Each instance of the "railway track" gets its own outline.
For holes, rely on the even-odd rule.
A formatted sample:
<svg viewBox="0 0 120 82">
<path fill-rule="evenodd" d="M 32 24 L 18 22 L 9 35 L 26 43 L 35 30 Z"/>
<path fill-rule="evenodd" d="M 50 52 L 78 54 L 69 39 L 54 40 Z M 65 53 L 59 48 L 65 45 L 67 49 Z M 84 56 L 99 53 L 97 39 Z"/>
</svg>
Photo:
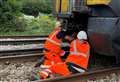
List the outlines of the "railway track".
<svg viewBox="0 0 120 82">
<path fill-rule="evenodd" d="M 17 57 L 33 56 L 38 55 L 40 53 L 42 53 L 43 49 L 43 43 L 45 40 L 47 36 L 0 36 L 0 59 L 4 58 Z M 33 44 L 35 45 L 30 45 Z"/>
<path fill-rule="evenodd" d="M 0 51 L 0 59 L 6 58 L 10 58 L 15 57 L 13 58 L 18 57 L 26 57 L 31 56 L 35 56 L 39 55 L 37 56 L 42 55 L 39 53 L 42 53 L 43 49 L 43 47 L 39 48 L 33 49 L 26 49 L 12 50 L 4 51 Z"/>
<path fill-rule="evenodd" d="M 0 39 L 5 38 L 13 38 L 17 39 L 18 37 L 18 39 L 23 38 L 36 38 L 43 37 L 47 37 L 47 35 L 38 36 L 40 35 L 36 36 L 0 36 Z"/>
<path fill-rule="evenodd" d="M 42 53 L 33 53 L 35 54 L 30 53 L 28 54 L 23 54 L 23 56 L 21 55 L 14 56 L 10 57 L 12 56 L 5 57 L 1 57 L 0 60 L 0 82 L 29 82 L 30 75 L 33 70 L 34 70 L 34 66 L 36 63 L 39 57 L 40 58 L 42 55 Z"/>
<path fill-rule="evenodd" d="M 101 68 L 103 69 L 97 68 L 95 72 L 95 70 L 89 70 L 88 72 L 81 74 L 75 74 L 70 76 L 64 77 L 57 77 L 49 79 L 44 80 L 30 81 L 29 80 L 29 79 L 26 80 L 28 81 L 24 81 L 27 79 L 23 79 L 23 81 L 20 81 L 21 79 L 14 80 L 17 82 L 17 81 L 21 82 L 97 82 L 94 80 L 105 79 L 107 75 L 109 78 L 112 74 L 119 75 L 120 75 L 120 67 L 116 67 L 114 68 L 112 67 L 108 69 Z M 37 53 L 31 54 L 33 53 L 28 53 L 28 55 L 21 56 L 19 55 L 12 57 L 9 56 L 5 58 L 3 57 L 4 58 L 0 58 L 1 62 L 2 63 L 9 65 L 11 64 L 12 66 L 13 63 L 19 67 L 20 64 L 20 66 L 27 62 L 27 63 L 34 64 L 29 68 L 33 69 L 33 67 L 38 58 L 42 56 L 42 53 Z M 109 81 L 96 81 L 99 82 L 111 82 Z M 30 76 L 25 76 L 23 77 L 27 77 L 27 78 Z M 120 82 L 118 81 L 117 81 L 115 82 Z M 30 70 L 29 73 L 30 75 Z M 8 82 L 11 80 L 7 81 Z M 14 82 L 13 80 L 12 82 Z M 112 82 L 114 82 L 113 80 Z M 19 76 L 18 77 L 19 79 Z"/>
<path fill-rule="evenodd" d="M 58 77 L 51 79 L 42 80 L 40 81 L 41 80 L 35 81 L 29 81 L 32 82 L 90 82 L 91 79 L 91 82 L 99 82 L 95 80 L 99 79 L 103 79 L 101 78 L 105 79 L 106 76 L 110 76 L 112 74 L 117 74 L 118 75 L 119 74 L 120 76 L 120 67 L 115 67 L 113 68 L 103 69 L 95 71 L 90 71 L 85 73 L 79 74 L 75 74 L 70 76 L 64 77 Z M 111 81 L 113 82 L 119 82 L 120 80 L 116 80 L 116 81 Z M 112 82 L 110 81 L 105 81 L 106 82 Z M 101 81 L 101 82 L 105 82 L 103 81 Z"/>
<path fill-rule="evenodd" d="M 37 44 L 33 46 L 31 45 L 28 46 L 28 44 L 25 48 L 25 45 L 16 47 L 15 45 L 15 49 L 13 46 L 8 46 L 11 47 L 7 49 L 7 45 L 6 47 L 5 45 L 3 49 L 0 49 L 0 58 L 7 57 L 12 57 L 16 56 L 14 57 L 21 56 L 28 56 L 30 54 L 42 53 L 43 49 L 43 44 Z M 11 48 L 12 47 L 14 48 Z"/>
<path fill-rule="evenodd" d="M 0 82 L 29 82 L 29 78 L 32 70 L 33 71 L 34 70 L 34 66 L 39 57 L 40 57 L 44 54 L 42 53 L 43 49 L 43 42 L 45 41 L 46 37 L 47 36 L 1 36 L 0 39 Z"/>
<path fill-rule="evenodd" d="M 102 68 L 101 70 L 97 68 L 97 71 L 93 70 L 90 69 L 88 72 L 81 74 L 77 74 L 66 77 L 57 77 L 49 79 L 44 80 L 30 81 L 29 80 L 29 76 L 31 72 L 32 71 L 36 61 L 37 61 L 37 59 L 43 55 L 42 50 L 43 52 L 43 46 L 42 42 L 44 42 L 46 37 L 42 37 L 43 38 L 41 39 L 40 39 L 41 37 L 38 36 L 35 38 L 34 37 L 30 38 L 32 37 L 25 37 L 24 35 L 24 38 L 20 36 L 18 37 L 19 36 L 15 37 L 13 37 L 11 38 L 13 39 L 9 39 L 8 38 L 12 37 L 11 36 L 7 36 L 9 37 L 0 37 L 0 43 L 2 43 L 2 45 L 9 45 L 7 44 L 13 45 L 18 44 L 19 41 L 21 45 L 22 44 L 24 43 L 30 44 L 30 41 L 32 44 L 34 40 L 34 42 L 39 42 L 37 43 L 41 45 L 36 46 L 38 47 L 32 48 L 16 49 L 15 51 L 14 49 L 8 50 L 0 50 L 0 62 L 1 60 L 0 64 L 0 81 L 1 81 L 5 82 L 3 81 L 10 82 L 11 80 L 15 80 L 11 82 L 97 82 L 96 81 L 95 80 L 103 78 L 104 80 L 106 76 L 110 76 L 111 74 L 120 75 L 120 67 L 105 69 Z M 4 71 L 5 70 L 4 69 L 11 69 L 8 72 Z M 14 71 L 15 69 L 16 71 L 15 73 L 14 73 L 10 71 Z M 18 74 L 17 71 L 20 71 L 20 73 L 21 75 Z M 120 80 L 118 81 L 116 81 L 116 82 L 120 82 Z M 37 41 L 35 41 L 36 39 L 37 38 Z M 28 69 L 30 68 L 30 70 L 27 70 Z M 105 81 L 106 82 L 110 82 L 108 81 Z M 39 37 L 39 39 L 38 41 L 38 37 Z M 4 68 L 5 66 L 7 68 Z M 19 67 L 20 70 L 18 70 Z M 3 70 L 3 72 L 1 72 L 2 70 Z M 24 70 L 24 73 L 22 71 Z M 104 81 L 101 81 L 101 82 L 104 82 Z M 98 82 L 100 82 L 100 81 L 97 81 Z M 114 82 L 114 81 L 111 81 L 112 82 Z M 4 38 L 4 40 L 2 39 Z M 7 39 L 8 39 L 7 41 L 6 39 Z M 3 67 L 3 69 L 1 68 Z M 23 69 L 27 69 L 25 70 Z M 17 68 L 16 67 L 17 65 Z M 14 79 L 11 79 L 12 78 Z M 22 81 L 21 80 L 22 78 Z"/>
<path fill-rule="evenodd" d="M 38 44 L 36 43 L 40 44 L 38 43 L 43 43 L 45 40 L 47 36 L 0 36 L 0 45 L 9 45 L 7 44 L 12 45 L 25 44 L 34 44 L 32 43 L 36 44 L 34 43 Z"/>
</svg>

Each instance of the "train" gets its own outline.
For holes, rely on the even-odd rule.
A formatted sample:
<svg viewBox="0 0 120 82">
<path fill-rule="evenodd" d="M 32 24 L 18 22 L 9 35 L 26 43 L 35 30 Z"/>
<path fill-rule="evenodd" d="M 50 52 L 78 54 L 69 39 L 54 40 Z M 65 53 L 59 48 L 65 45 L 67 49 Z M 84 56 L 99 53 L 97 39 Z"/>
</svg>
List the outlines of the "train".
<svg viewBox="0 0 120 82">
<path fill-rule="evenodd" d="M 53 3 L 53 16 L 60 18 L 61 21 L 62 19 L 62 29 L 69 32 L 73 32 L 73 31 L 77 33 L 77 32 L 81 30 L 85 30 L 87 32 L 89 40 L 89 44 L 90 43 L 93 50 L 97 53 L 108 56 L 115 56 L 116 58 L 116 63 L 119 64 L 120 64 L 120 0 L 53 0 L 52 5 Z"/>
</svg>

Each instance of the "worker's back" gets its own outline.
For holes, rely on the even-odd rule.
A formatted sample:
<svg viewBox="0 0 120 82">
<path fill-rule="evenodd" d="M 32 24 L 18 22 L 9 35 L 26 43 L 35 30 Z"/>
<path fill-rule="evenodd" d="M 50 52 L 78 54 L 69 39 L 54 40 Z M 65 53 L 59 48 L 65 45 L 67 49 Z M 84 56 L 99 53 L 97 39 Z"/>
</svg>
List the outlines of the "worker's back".
<svg viewBox="0 0 120 82">
<path fill-rule="evenodd" d="M 58 40 L 57 35 L 60 31 L 61 30 L 54 30 L 54 31 L 50 33 L 44 45 L 44 49 L 45 48 L 51 51 L 58 53 L 58 52 L 60 49 L 60 44 L 62 40 L 63 39 L 59 39 Z"/>
<path fill-rule="evenodd" d="M 85 69 L 87 69 L 89 57 L 89 50 L 90 46 L 89 46 L 88 42 L 80 43 L 81 42 L 77 39 L 75 40 L 71 43 L 70 50 L 70 52 L 69 57 L 68 57 L 66 62 L 71 62 L 76 64 Z"/>
</svg>

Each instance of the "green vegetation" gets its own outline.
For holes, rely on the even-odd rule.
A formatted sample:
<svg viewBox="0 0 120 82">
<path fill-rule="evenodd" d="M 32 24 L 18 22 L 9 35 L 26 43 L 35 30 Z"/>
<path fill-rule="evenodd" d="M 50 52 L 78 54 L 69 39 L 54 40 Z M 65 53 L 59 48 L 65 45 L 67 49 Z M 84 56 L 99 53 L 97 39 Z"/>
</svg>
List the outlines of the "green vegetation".
<svg viewBox="0 0 120 82">
<path fill-rule="evenodd" d="M 51 0 L 0 0 L 0 35 L 44 35 L 48 34 L 52 30 L 54 26 L 55 20 L 54 18 L 47 16 L 50 14 L 51 14 L 52 9 Z M 24 14 L 31 15 L 35 16 L 32 19 L 28 17 L 27 19 Z M 39 13 L 43 13 L 42 15 Z M 34 18 L 35 17 L 37 18 Z"/>
<path fill-rule="evenodd" d="M 55 22 L 54 18 L 50 17 L 46 15 L 42 16 L 40 16 L 36 18 L 30 19 L 23 17 L 20 18 L 20 19 L 25 21 L 26 22 L 26 26 L 24 30 L 25 31 L 11 31 L 4 33 L 6 32 L 1 32 L 1 35 L 46 35 L 50 33 L 53 29 Z"/>
<path fill-rule="evenodd" d="M 39 12 L 44 13 L 48 13 L 49 15 L 52 11 L 52 0 L 23 0 L 23 11 L 21 11 L 27 14 L 35 16 L 39 14 Z"/>
<path fill-rule="evenodd" d="M 20 6 L 19 5 L 15 5 L 14 2 L 13 0 L 13 2 L 10 0 L 1 0 L 0 3 L 0 31 L 8 32 L 11 31 L 19 31 L 17 30 L 21 31 L 24 30 L 24 25 L 26 24 L 22 24 L 25 22 L 20 22 L 23 20 L 19 20 L 18 17 L 21 16 L 20 10 Z M 17 28 L 15 27 L 18 26 Z"/>
</svg>

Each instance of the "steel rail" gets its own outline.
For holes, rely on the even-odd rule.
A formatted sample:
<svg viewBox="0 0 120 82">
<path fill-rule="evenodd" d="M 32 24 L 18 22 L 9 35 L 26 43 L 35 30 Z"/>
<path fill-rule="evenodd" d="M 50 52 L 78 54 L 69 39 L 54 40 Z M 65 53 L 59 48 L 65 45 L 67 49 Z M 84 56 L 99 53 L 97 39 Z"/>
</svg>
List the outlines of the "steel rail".
<svg viewBox="0 0 120 82">
<path fill-rule="evenodd" d="M 46 37 L 41 37 L 43 38 L 37 38 L 25 39 L 12 39 L 8 40 L 4 39 L 3 41 L 1 38 L 0 42 L 19 42 L 32 41 L 42 41 L 46 40 Z"/>
<path fill-rule="evenodd" d="M 6 49 L 2 50 L 4 49 L 0 50 L 0 59 L 4 58 L 15 57 L 19 57 L 28 56 L 32 56 L 29 54 L 33 54 L 42 53 L 42 52 L 44 48 L 43 49 L 43 44 L 38 44 L 40 45 L 28 48 L 26 47 L 25 49 L 24 47 L 17 49 L 19 48 L 13 49 Z"/>
<path fill-rule="evenodd" d="M 19 55 L 7 56 L 1 56 L 0 59 L 8 59 L 17 58 L 30 57 L 37 57 L 38 55 L 38 57 L 43 55 L 43 53 L 37 53 L 31 54 L 30 53 L 23 55 Z"/>
<path fill-rule="evenodd" d="M 0 59 L 3 58 L 15 57 L 19 57 L 23 56 L 21 57 L 26 56 L 32 56 L 29 54 L 33 54 L 42 53 L 43 49 L 43 47 L 39 47 L 41 48 L 28 49 L 24 49 L 12 50 L 7 50 L 9 51 L 5 50 L 6 51 L 0 51 Z"/>
<path fill-rule="evenodd" d="M 87 82 L 87 80 L 95 80 L 103 77 L 104 79 L 104 77 L 113 73 L 120 73 L 120 67 L 113 67 L 115 68 L 111 68 L 99 70 L 95 71 L 87 72 L 79 74 L 75 74 L 70 76 L 64 77 L 58 77 L 50 79 L 43 80 L 31 81 L 29 82 Z"/>
<path fill-rule="evenodd" d="M 47 37 L 49 35 L 44 35 L 42 36 L 0 36 L 0 40 L 1 39 L 5 38 L 3 39 L 11 38 L 15 39 L 26 38 L 41 38 L 39 37 L 43 38 L 41 37 Z"/>
<path fill-rule="evenodd" d="M 0 45 L 9 45 L 13 46 L 10 44 L 15 44 L 15 45 L 19 43 L 25 44 L 28 43 L 37 44 L 37 42 L 39 46 L 37 46 L 29 48 L 25 48 L 17 49 L 19 48 L 13 49 L 8 49 L 2 50 L 4 49 L 0 50 L 0 59 L 5 58 L 21 57 L 30 56 L 34 56 L 34 54 L 37 55 L 35 54 L 39 53 L 37 54 L 42 53 L 43 49 L 43 43 L 45 40 L 47 36 L 0 36 Z M 0 46 L 1 48 L 3 47 L 1 46 Z M 24 46 L 23 44 L 22 46 Z"/>
<path fill-rule="evenodd" d="M 118 68 L 111 68 L 102 70 L 92 71 L 91 72 L 89 71 L 84 73 L 71 75 L 72 76 L 62 77 L 57 77 L 49 79 L 44 80 L 30 81 L 31 82 L 87 82 L 87 80 L 95 80 L 101 77 L 105 77 L 105 76 L 110 74 L 112 73 L 116 73 L 120 72 L 120 67 L 116 67 Z M 15 58 L 15 59 L 19 58 L 17 59 L 23 58 L 21 59 L 26 58 L 28 58 L 26 59 L 31 58 L 33 59 L 34 57 L 38 57 L 37 58 L 43 55 L 42 50 L 43 52 L 43 46 L 42 46 L 38 48 L 28 49 L 24 49 L 12 50 L 8 50 L 0 51 L 0 60 L 10 59 Z"/>
<path fill-rule="evenodd" d="M 40 43 L 44 43 L 47 37 L 28 37 L 30 38 L 26 37 L 28 38 L 22 37 L 16 37 L 18 38 L 14 37 L 16 38 L 12 37 L 10 38 L 0 38 L 0 45 L 11 45 L 15 44 L 13 45 L 20 44 L 34 44 L 32 43 L 36 44 L 35 43 L 39 44 Z"/>
</svg>

